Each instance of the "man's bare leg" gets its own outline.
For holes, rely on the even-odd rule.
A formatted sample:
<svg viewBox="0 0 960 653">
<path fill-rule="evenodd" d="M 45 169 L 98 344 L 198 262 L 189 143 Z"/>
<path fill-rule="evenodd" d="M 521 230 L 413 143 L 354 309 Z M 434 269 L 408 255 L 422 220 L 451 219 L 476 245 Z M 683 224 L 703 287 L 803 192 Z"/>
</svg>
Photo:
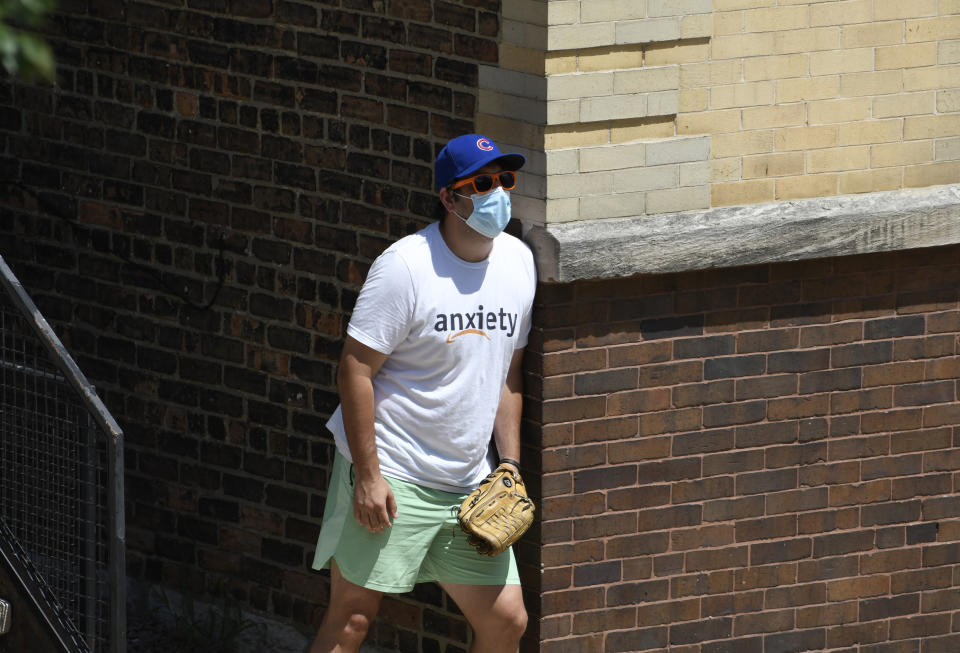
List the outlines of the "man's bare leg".
<svg viewBox="0 0 960 653">
<path fill-rule="evenodd" d="M 357 653 L 366 635 L 378 612 L 383 593 L 356 585 L 343 578 L 335 561 L 331 559 L 331 580 L 330 603 L 309 653 Z"/>
<path fill-rule="evenodd" d="M 519 642 L 527 627 L 527 615 L 523 602 L 521 587 L 517 585 L 494 586 L 449 584 L 444 583 L 440 586 L 452 597 L 471 625 L 474 633 L 474 640 L 469 653 L 514 653 L 518 651 Z"/>
</svg>

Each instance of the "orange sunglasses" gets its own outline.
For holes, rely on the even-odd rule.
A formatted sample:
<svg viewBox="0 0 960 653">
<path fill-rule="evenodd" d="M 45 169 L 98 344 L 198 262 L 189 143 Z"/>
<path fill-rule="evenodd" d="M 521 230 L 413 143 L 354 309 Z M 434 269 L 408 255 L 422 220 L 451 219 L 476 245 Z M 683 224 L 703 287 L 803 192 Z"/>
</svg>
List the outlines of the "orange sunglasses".
<svg viewBox="0 0 960 653">
<path fill-rule="evenodd" d="M 452 189 L 457 189 L 467 185 L 472 185 L 476 194 L 484 194 L 493 190 L 497 185 L 501 186 L 506 190 L 511 190 L 516 186 L 517 176 L 515 171 L 503 171 L 495 175 L 487 174 L 480 174 L 458 181 L 452 185 Z"/>
</svg>

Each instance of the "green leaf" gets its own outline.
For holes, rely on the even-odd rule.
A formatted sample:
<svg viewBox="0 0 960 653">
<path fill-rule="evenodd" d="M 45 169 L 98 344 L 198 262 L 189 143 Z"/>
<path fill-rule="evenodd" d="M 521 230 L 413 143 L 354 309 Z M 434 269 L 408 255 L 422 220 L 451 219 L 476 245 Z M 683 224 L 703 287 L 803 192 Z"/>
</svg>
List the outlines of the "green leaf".
<svg viewBox="0 0 960 653">
<path fill-rule="evenodd" d="M 54 57 L 51 49 L 45 39 L 24 29 L 38 28 L 42 25 L 47 13 L 56 7 L 56 0 L 0 0 L 0 63 L 9 75 L 31 80 L 40 79 L 51 82 L 55 81 L 56 74 Z"/>
<path fill-rule="evenodd" d="M 22 23 L 29 26 L 39 26 L 46 15 L 56 7 L 56 0 L 0 0 L 0 4 L 4 7 L 1 11 L 12 18 L 15 22 Z"/>
<path fill-rule="evenodd" d="M 18 36 L 24 64 L 24 75 L 29 78 L 40 78 L 52 82 L 55 78 L 55 64 L 51 48 L 44 40 L 32 34 L 23 33 Z"/>
<path fill-rule="evenodd" d="M 15 33 L 4 24 L 0 22 L 0 61 L 4 67 L 11 76 L 16 76 L 19 71 L 19 48 Z"/>
</svg>

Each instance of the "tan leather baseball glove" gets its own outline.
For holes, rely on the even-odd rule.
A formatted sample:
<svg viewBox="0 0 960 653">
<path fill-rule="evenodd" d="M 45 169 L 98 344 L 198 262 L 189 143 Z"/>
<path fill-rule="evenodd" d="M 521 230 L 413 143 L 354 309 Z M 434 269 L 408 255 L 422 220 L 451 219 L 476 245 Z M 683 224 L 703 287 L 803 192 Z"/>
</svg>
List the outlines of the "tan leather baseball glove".
<svg viewBox="0 0 960 653">
<path fill-rule="evenodd" d="M 473 492 L 468 495 L 461 505 L 457 517 L 461 528 L 468 536 L 468 541 L 480 554 L 494 556 L 501 553 L 522 536 L 532 523 L 534 515 L 534 505 L 527 495 L 524 483 L 520 475 L 507 466 L 501 465 L 487 476 Z"/>
</svg>

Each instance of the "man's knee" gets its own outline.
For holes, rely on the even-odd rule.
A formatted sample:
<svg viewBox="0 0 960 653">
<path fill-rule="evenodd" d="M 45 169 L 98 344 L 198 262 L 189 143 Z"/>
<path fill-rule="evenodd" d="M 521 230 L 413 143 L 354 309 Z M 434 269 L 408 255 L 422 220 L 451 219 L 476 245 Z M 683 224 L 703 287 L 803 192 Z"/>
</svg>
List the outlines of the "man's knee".
<svg viewBox="0 0 960 653">
<path fill-rule="evenodd" d="M 511 603 L 512 604 L 498 606 L 498 608 L 491 616 L 488 627 L 492 629 L 492 632 L 499 633 L 507 640 L 519 641 L 526 630 L 528 622 L 528 616 L 522 601 Z"/>
<path fill-rule="evenodd" d="M 528 616 L 526 611 L 522 603 L 517 610 L 511 612 L 506 618 L 505 628 L 518 640 L 520 639 L 526 630 L 528 623 Z"/>
<path fill-rule="evenodd" d="M 352 639 L 362 641 L 366 635 L 374 621 L 375 615 L 363 613 L 355 612 L 348 615 L 344 624 L 343 631 Z"/>
<path fill-rule="evenodd" d="M 375 614 L 362 612 L 335 610 L 330 609 L 326 614 L 311 649 L 311 653 L 324 653 L 333 649 L 338 646 L 345 651 L 357 651 L 364 640 L 375 618 Z"/>
<path fill-rule="evenodd" d="M 345 650 L 356 651 L 365 638 L 377 615 L 382 593 L 361 587 L 344 579 L 334 561 L 332 565 L 330 604 L 324 616 L 312 652 L 323 652 L 334 649 L 337 644 Z"/>
<path fill-rule="evenodd" d="M 334 630 L 340 631 L 346 635 L 360 638 L 362 640 L 374 622 L 378 613 L 379 601 L 346 600 L 339 604 L 332 603 L 326 616 Z"/>
<path fill-rule="evenodd" d="M 519 609 L 510 611 L 498 610 L 490 614 L 488 618 L 479 623 L 473 625 L 475 641 L 471 651 L 515 651 L 526 629 L 528 620 L 526 612 L 521 605 Z"/>
</svg>

